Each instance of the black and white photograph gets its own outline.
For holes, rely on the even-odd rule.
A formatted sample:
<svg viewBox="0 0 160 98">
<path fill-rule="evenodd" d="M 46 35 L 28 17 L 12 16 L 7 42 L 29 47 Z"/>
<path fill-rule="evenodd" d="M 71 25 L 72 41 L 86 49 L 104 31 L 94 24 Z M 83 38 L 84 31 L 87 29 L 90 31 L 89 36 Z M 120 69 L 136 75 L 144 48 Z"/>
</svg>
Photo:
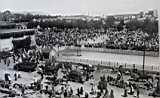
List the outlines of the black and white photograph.
<svg viewBox="0 0 160 98">
<path fill-rule="evenodd" d="M 160 42 L 159 44 L 160 36 L 160 20 L 160 0 L 0 0 L 0 98 L 160 98 Z"/>
</svg>

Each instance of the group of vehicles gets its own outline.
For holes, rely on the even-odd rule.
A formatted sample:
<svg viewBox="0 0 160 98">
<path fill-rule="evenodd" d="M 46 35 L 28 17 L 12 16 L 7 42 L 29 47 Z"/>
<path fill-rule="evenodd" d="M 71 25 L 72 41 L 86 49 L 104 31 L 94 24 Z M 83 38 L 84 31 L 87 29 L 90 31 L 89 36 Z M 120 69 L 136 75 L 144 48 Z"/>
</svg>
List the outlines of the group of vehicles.
<svg viewBox="0 0 160 98">
<path fill-rule="evenodd" d="M 60 68 L 65 70 L 62 70 L 63 73 L 65 73 L 65 77 L 64 77 L 66 80 L 75 82 L 84 83 L 87 79 L 85 78 L 89 78 L 90 74 L 90 73 L 94 71 L 94 67 L 92 66 L 91 68 L 89 65 L 77 63 L 65 62 L 58 62 L 58 64 L 52 65 L 51 66 L 45 65 L 45 67 L 43 67 L 44 74 L 51 75 L 51 74 L 56 75 L 57 75 L 58 71 Z M 76 69 L 72 68 L 76 66 Z M 80 67 L 82 68 L 77 68 Z"/>
</svg>

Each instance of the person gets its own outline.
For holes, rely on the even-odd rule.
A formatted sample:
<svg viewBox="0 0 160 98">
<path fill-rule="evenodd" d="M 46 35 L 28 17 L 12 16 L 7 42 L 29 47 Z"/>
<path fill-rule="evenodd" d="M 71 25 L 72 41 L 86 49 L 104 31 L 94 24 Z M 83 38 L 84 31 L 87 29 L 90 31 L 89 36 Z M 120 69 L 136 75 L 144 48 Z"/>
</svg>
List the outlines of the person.
<svg viewBox="0 0 160 98">
<path fill-rule="evenodd" d="M 47 89 L 49 88 L 47 84 L 45 87 L 45 93 L 48 93 L 49 90 Z"/>
<path fill-rule="evenodd" d="M 21 74 L 19 70 L 18 73 L 18 78 L 21 78 Z"/>
<path fill-rule="evenodd" d="M 87 73 L 86 77 L 86 81 L 90 80 L 89 79 L 89 74 Z"/>
<path fill-rule="evenodd" d="M 36 88 L 37 90 L 41 90 L 41 84 L 42 83 L 38 82 Z"/>
<path fill-rule="evenodd" d="M 23 96 L 25 92 L 25 87 L 21 84 L 22 85 L 21 90 L 21 96 Z"/>
<path fill-rule="evenodd" d="M 14 54 L 13 57 L 12 56 L 13 59 L 14 64 L 16 60 L 15 55 Z"/>
<path fill-rule="evenodd" d="M 68 91 L 69 88 L 69 84 L 68 81 L 66 81 L 65 87 Z"/>
<path fill-rule="evenodd" d="M 95 93 L 95 91 L 93 85 L 92 86 L 90 94 L 94 95 Z"/>
<path fill-rule="evenodd" d="M 64 93 L 64 87 L 62 85 L 61 89 L 61 93 Z"/>
<path fill-rule="evenodd" d="M 131 83 L 132 82 L 129 82 L 129 86 L 130 90 L 128 94 L 133 95 L 134 93 L 134 89 Z"/>
<path fill-rule="evenodd" d="M 114 93 L 113 89 L 111 89 L 109 97 L 112 98 L 114 98 Z"/>
<path fill-rule="evenodd" d="M 139 88 L 137 85 L 137 96 L 135 97 L 139 98 L 140 93 Z"/>
<path fill-rule="evenodd" d="M 66 89 L 64 92 L 64 97 L 67 97 L 68 94 Z"/>
<path fill-rule="evenodd" d="M 52 97 L 55 97 L 55 90 L 53 84 L 52 87 Z"/>
<path fill-rule="evenodd" d="M 17 81 L 18 76 L 16 71 L 14 74 L 15 81 Z"/>
<path fill-rule="evenodd" d="M 70 86 L 70 96 L 73 95 L 73 90 Z"/>
<path fill-rule="evenodd" d="M 103 98 L 108 98 L 108 89 L 106 87 L 105 92 L 105 94 L 104 94 Z"/>
<path fill-rule="evenodd" d="M 8 63 L 7 62 L 7 58 L 5 56 L 4 60 L 4 64 Z"/>
<path fill-rule="evenodd" d="M 83 87 L 81 87 L 80 89 L 80 93 L 82 96 L 83 92 Z"/>
<path fill-rule="evenodd" d="M 43 72 L 40 72 L 41 78 L 42 81 L 44 77 L 43 75 Z"/>
<path fill-rule="evenodd" d="M 127 97 L 128 95 L 127 94 L 127 90 L 128 89 L 124 88 L 124 95 L 123 93 L 122 97 Z"/>
<path fill-rule="evenodd" d="M 80 98 L 80 91 L 78 87 L 77 92 L 77 94 Z"/>
<path fill-rule="evenodd" d="M 5 76 L 5 81 L 9 83 L 10 85 L 11 83 L 11 77 L 9 73 L 5 73 L 4 78 Z"/>
<path fill-rule="evenodd" d="M 10 59 L 8 58 L 6 63 L 7 63 L 8 68 L 10 64 Z"/>
</svg>

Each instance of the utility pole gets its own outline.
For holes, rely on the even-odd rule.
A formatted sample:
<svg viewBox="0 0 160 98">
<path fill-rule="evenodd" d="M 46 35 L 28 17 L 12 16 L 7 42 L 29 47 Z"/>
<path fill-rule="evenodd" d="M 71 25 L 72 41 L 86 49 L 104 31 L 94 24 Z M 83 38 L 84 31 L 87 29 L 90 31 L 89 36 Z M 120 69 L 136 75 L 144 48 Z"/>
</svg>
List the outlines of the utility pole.
<svg viewBox="0 0 160 98">
<path fill-rule="evenodd" d="M 58 58 L 59 56 L 59 44 L 58 46 Z"/>
<path fill-rule="evenodd" d="M 76 34 L 77 41 L 76 39 L 76 43 L 77 47 L 76 45 L 77 52 L 77 56 L 81 56 L 81 47 L 79 39 L 78 41 L 78 36 Z"/>
<path fill-rule="evenodd" d="M 78 44 L 76 47 L 77 49 L 77 56 L 81 56 L 81 45 Z"/>
<path fill-rule="evenodd" d="M 143 56 L 143 75 L 145 75 L 144 71 L 145 61 L 145 47 L 144 45 Z"/>
<path fill-rule="evenodd" d="M 78 46 L 76 46 L 77 50 L 77 57 L 79 53 Z"/>
</svg>

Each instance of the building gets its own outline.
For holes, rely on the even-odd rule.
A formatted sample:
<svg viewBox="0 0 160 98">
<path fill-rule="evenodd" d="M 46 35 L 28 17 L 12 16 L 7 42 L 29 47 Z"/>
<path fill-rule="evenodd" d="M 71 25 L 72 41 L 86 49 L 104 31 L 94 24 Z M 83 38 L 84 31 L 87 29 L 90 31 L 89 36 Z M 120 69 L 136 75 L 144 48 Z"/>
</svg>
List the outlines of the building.
<svg viewBox="0 0 160 98">
<path fill-rule="evenodd" d="M 29 37 L 31 38 L 31 45 L 35 45 L 36 44 L 35 40 L 35 36 L 36 30 L 34 29 L 27 29 L 24 27 L 20 25 L 14 24 L 16 23 L 3 22 L 3 24 L 0 24 L 0 51 L 9 50 L 13 49 L 13 45 L 12 41 L 15 40 L 21 40 L 26 38 Z"/>
<path fill-rule="evenodd" d="M 130 21 L 135 19 L 139 21 L 143 21 L 147 18 L 151 20 L 152 21 L 153 21 L 157 20 L 158 16 L 158 11 L 156 10 L 151 10 L 147 11 L 142 11 L 138 13 L 132 14 L 127 14 L 113 15 L 113 16 L 116 20 L 117 21 L 124 20 L 125 24 L 126 23 Z"/>
</svg>

